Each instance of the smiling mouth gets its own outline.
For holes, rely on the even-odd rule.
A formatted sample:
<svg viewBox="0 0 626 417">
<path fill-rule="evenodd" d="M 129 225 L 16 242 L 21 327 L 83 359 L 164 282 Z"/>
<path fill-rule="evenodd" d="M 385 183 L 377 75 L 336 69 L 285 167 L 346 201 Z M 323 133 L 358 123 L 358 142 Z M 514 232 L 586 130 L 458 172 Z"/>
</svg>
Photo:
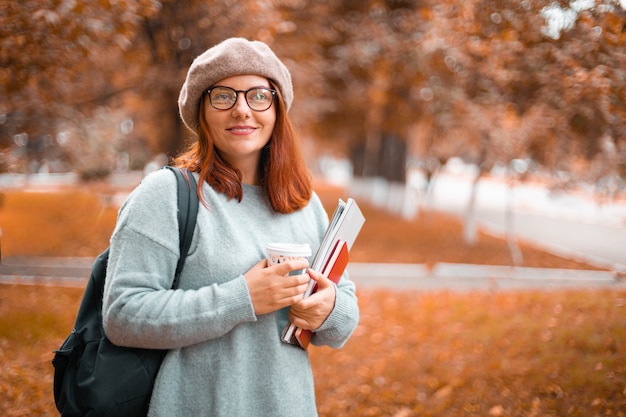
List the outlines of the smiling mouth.
<svg viewBox="0 0 626 417">
<path fill-rule="evenodd" d="M 254 132 L 257 129 L 253 127 L 235 127 L 227 129 L 229 131 L 236 134 L 245 134 Z"/>
</svg>

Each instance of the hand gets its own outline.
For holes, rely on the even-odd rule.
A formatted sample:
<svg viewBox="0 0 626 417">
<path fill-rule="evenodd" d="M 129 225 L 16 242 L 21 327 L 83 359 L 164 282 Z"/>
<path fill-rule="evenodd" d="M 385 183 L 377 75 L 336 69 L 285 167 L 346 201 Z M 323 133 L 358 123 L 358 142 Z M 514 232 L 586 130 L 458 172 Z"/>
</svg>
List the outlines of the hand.
<svg viewBox="0 0 626 417">
<path fill-rule="evenodd" d="M 289 318 L 292 324 L 303 329 L 314 330 L 320 327 L 328 317 L 334 307 L 336 293 L 336 289 L 332 281 L 315 271 L 308 269 L 308 273 L 311 278 L 317 282 L 317 288 L 316 292 L 306 298 L 301 299 L 291 306 L 289 313 Z"/>
<path fill-rule="evenodd" d="M 244 274 L 250 294 L 254 310 L 256 315 L 260 315 L 270 313 L 291 305 L 302 299 L 310 279 L 307 274 L 288 276 L 290 272 L 307 268 L 309 263 L 305 260 L 296 260 L 269 266 L 266 258 L 252 267 L 249 271 Z"/>
</svg>

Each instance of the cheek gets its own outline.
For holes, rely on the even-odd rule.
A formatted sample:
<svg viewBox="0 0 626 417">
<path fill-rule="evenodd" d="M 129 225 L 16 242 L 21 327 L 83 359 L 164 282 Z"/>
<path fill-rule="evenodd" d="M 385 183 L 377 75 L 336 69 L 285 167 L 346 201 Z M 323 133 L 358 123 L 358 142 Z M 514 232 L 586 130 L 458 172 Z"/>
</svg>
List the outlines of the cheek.
<svg viewBox="0 0 626 417">
<path fill-rule="evenodd" d="M 206 105 L 205 104 L 204 112 L 203 116 L 207 125 L 210 127 L 216 124 L 217 120 L 217 114 L 209 107 L 208 109 Z"/>
<path fill-rule="evenodd" d="M 270 137 L 274 130 L 276 123 L 274 120 L 273 122 L 269 123 L 268 122 L 267 129 L 269 131 Z"/>
<path fill-rule="evenodd" d="M 277 119 L 275 112 L 271 113 L 273 114 L 268 114 L 268 117 L 264 120 L 264 124 L 267 130 L 270 131 L 270 136 L 273 131 L 276 125 Z"/>
<path fill-rule="evenodd" d="M 209 134 L 213 140 L 219 140 L 221 135 L 223 134 L 222 129 L 225 123 L 221 118 L 222 115 L 215 113 L 210 110 L 206 109 L 204 113 L 205 120 L 207 129 Z"/>
</svg>

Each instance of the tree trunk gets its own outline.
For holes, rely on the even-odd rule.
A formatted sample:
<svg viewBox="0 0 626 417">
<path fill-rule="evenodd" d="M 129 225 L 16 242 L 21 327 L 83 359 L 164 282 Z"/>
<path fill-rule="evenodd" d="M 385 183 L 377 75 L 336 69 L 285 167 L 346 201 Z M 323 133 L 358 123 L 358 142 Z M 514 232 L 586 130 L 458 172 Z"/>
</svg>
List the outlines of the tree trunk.
<svg viewBox="0 0 626 417">
<path fill-rule="evenodd" d="M 523 255 L 516 239 L 514 227 L 514 215 L 513 211 L 514 201 L 514 188 L 515 184 L 513 178 L 509 183 L 507 193 L 507 200 L 505 212 L 505 230 L 507 243 L 511 256 L 512 261 L 514 266 L 521 266 L 523 263 Z"/>
<path fill-rule="evenodd" d="M 472 185 L 466 213 L 463 235 L 464 241 L 468 246 L 474 246 L 477 240 L 477 232 L 476 205 L 476 198 L 478 190 L 478 183 L 483 174 L 481 169 L 473 181 Z"/>
</svg>

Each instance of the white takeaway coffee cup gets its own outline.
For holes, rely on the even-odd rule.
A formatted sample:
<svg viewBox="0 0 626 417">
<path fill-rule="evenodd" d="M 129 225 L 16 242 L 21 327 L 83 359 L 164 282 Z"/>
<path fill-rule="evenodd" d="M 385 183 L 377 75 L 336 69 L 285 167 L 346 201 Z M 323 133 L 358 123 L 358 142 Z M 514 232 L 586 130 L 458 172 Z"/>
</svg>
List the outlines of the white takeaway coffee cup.
<svg viewBox="0 0 626 417">
<path fill-rule="evenodd" d="M 307 259 L 311 256 L 312 252 L 309 244 L 283 243 L 271 243 L 267 245 L 266 249 L 269 267 L 270 266 L 293 260 L 303 259 Z M 296 275 L 304 272 L 304 270 L 297 271 L 293 271 L 290 275 Z"/>
</svg>

